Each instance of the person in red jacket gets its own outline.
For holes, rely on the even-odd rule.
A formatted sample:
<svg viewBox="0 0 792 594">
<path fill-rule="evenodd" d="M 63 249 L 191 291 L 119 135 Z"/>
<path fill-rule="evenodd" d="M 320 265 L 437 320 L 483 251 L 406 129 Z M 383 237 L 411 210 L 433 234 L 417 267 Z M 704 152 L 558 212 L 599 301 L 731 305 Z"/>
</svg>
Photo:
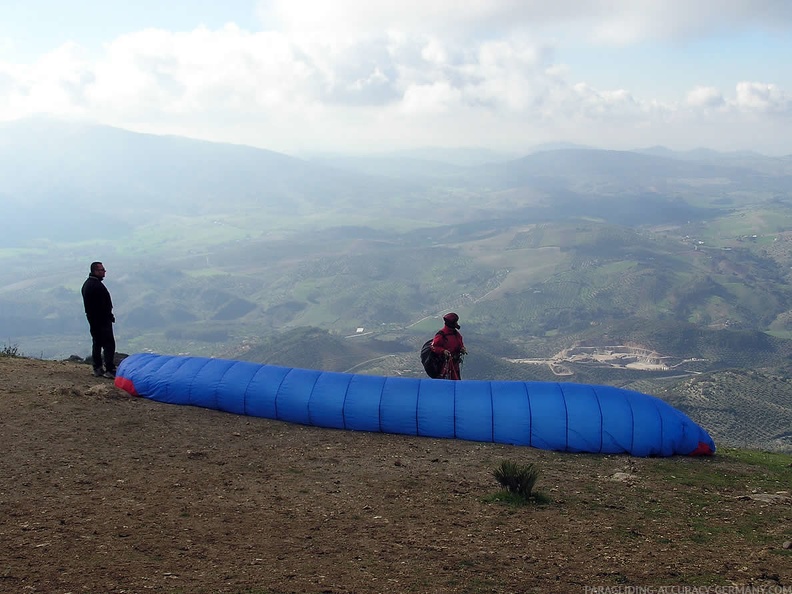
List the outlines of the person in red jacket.
<svg viewBox="0 0 792 594">
<path fill-rule="evenodd" d="M 441 376 L 444 379 L 457 380 L 461 380 L 461 372 L 460 367 L 462 355 L 467 353 L 461 333 L 459 333 L 460 325 L 458 324 L 459 316 L 452 312 L 447 314 L 443 317 L 444 323 L 444 327 L 439 330 L 435 336 L 432 343 L 431 348 L 434 353 L 445 358 L 445 362 Z"/>
</svg>

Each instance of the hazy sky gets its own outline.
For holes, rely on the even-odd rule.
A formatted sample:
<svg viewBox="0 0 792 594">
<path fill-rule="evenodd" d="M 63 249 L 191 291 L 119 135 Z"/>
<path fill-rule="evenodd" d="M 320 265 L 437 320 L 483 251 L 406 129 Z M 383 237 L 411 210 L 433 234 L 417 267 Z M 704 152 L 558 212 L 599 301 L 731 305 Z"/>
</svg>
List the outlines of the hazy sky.
<svg viewBox="0 0 792 594">
<path fill-rule="evenodd" d="M 540 143 L 566 141 L 608 148 L 633 148 L 663 145 L 677 149 L 708 147 L 722 150 L 751 149 L 770 154 L 792 154 L 792 0 L 311 0 L 0 0 L 0 121 L 42 114 L 84 119 L 135 130 L 249 144 L 287 153 L 338 150 L 369 152 L 425 146 L 466 146 L 520 152 Z"/>
</svg>

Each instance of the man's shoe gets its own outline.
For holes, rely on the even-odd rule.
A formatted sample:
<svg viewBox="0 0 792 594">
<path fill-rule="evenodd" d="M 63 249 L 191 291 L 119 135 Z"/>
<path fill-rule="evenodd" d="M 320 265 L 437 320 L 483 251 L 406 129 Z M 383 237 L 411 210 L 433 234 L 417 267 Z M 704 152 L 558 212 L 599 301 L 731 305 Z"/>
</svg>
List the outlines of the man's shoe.
<svg viewBox="0 0 792 594">
<path fill-rule="evenodd" d="M 103 375 L 104 378 L 112 379 L 115 378 L 115 373 L 112 371 L 105 371 Z"/>
<path fill-rule="evenodd" d="M 96 377 L 102 377 L 104 376 L 104 372 L 103 368 L 94 368 L 93 371 L 93 375 Z"/>
</svg>

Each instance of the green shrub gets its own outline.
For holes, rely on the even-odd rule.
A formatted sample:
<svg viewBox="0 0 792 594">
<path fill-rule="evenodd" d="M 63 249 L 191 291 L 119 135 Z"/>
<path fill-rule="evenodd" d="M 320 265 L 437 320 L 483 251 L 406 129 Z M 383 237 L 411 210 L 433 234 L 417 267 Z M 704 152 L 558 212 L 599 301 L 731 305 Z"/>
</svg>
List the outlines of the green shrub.
<svg viewBox="0 0 792 594">
<path fill-rule="evenodd" d="M 493 472 L 494 477 L 504 489 L 526 500 L 530 499 L 533 493 L 533 489 L 539 475 L 539 471 L 532 463 L 526 464 L 521 464 L 508 460 L 504 460 Z"/>
</svg>

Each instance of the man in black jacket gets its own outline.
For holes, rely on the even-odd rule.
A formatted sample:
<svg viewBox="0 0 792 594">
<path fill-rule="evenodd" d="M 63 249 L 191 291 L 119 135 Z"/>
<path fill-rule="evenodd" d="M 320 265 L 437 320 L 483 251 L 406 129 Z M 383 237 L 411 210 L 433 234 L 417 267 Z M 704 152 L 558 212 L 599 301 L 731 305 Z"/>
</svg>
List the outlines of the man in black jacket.
<svg viewBox="0 0 792 594">
<path fill-rule="evenodd" d="M 93 374 L 98 377 L 115 378 L 115 342 L 112 325 L 115 321 L 111 297 L 109 292 L 102 282 L 106 273 L 105 268 L 101 262 L 93 262 L 90 266 L 90 273 L 83 285 L 81 290 L 86 315 L 89 323 L 92 342 Z M 104 368 L 101 366 L 104 360 Z"/>
</svg>

